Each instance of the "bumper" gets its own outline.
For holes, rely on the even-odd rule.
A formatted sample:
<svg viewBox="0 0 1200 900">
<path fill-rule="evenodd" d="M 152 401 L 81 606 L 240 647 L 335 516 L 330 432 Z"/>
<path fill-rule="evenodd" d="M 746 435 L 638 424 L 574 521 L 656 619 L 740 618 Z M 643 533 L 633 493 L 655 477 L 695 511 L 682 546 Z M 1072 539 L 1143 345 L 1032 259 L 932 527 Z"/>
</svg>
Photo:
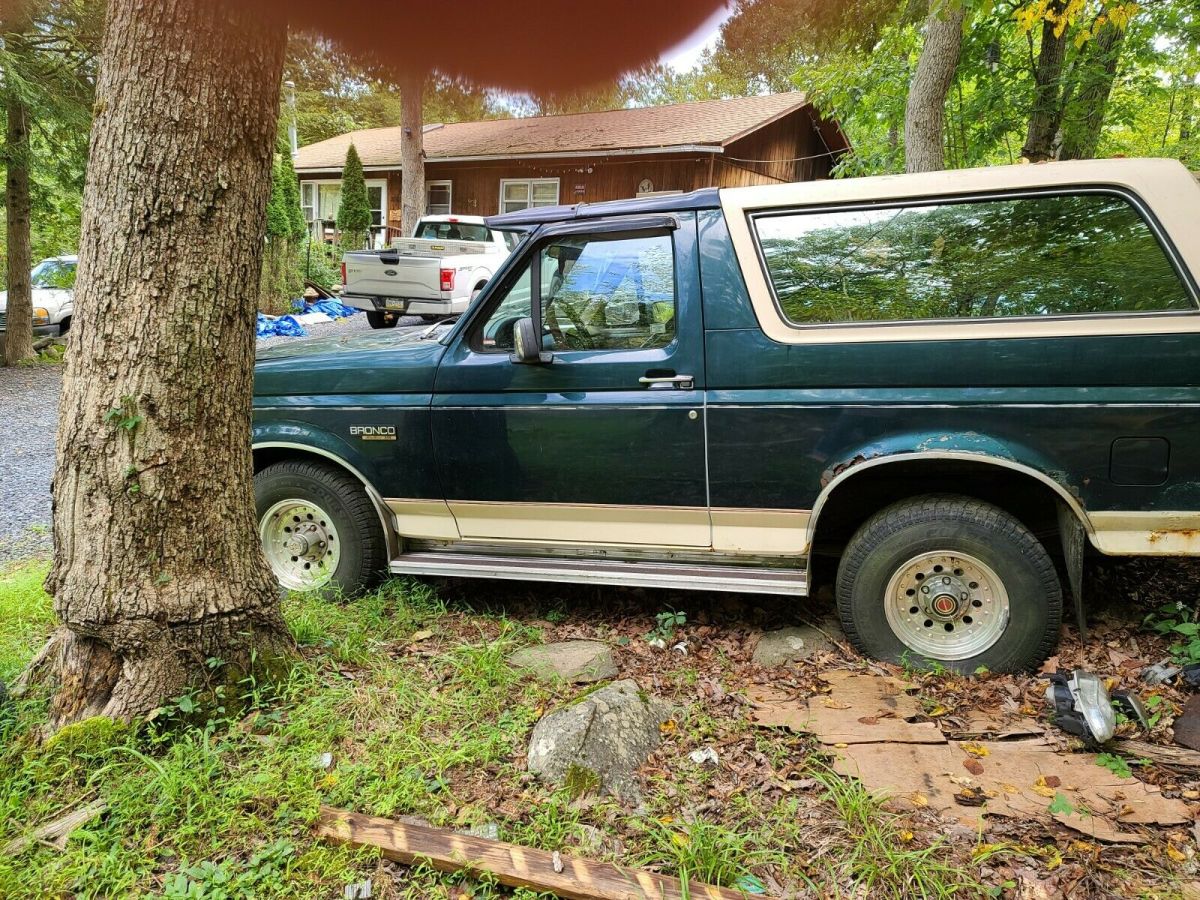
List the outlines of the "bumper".
<svg viewBox="0 0 1200 900">
<path fill-rule="evenodd" d="M 448 315 L 458 310 L 452 300 L 439 300 L 373 297 L 349 295 L 342 295 L 341 302 L 346 305 L 361 310 L 371 312 L 390 312 L 402 315 Z M 460 302 L 457 306 L 464 306 Z"/>
</svg>

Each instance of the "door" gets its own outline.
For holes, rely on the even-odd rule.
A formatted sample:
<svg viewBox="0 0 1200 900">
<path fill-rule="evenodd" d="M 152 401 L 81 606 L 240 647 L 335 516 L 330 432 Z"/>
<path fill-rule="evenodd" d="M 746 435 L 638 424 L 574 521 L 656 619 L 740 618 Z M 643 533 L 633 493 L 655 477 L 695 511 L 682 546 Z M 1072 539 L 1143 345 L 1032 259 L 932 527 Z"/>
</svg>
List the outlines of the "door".
<svg viewBox="0 0 1200 900">
<path fill-rule="evenodd" d="M 657 217 L 552 226 L 533 242 L 459 333 L 439 368 L 433 402 L 434 445 L 444 490 L 463 539 L 596 547 L 610 546 L 709 547 L 711 542 L 705 469 L 702 330 L 694 218 Z M 540 323 L 544 351 L 542 363 L 522 364 L 510 360 L 515 322 L 527 316 Z"/>
</svg>

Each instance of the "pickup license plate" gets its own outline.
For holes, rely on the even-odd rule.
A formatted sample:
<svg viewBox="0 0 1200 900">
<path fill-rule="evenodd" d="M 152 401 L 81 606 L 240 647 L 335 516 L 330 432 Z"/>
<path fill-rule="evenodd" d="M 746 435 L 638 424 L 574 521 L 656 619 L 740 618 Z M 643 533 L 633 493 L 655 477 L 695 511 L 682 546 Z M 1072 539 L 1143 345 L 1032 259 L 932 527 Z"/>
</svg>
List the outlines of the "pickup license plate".
<svg viewBox="0 0 1200 900">
<path fill-rule="evenodd" d="M 405 308 L 405 302 L 402 300 L 390 300 L 385 300 L 385 309 L 399 311 L 403 312 Z"/>
</svg>

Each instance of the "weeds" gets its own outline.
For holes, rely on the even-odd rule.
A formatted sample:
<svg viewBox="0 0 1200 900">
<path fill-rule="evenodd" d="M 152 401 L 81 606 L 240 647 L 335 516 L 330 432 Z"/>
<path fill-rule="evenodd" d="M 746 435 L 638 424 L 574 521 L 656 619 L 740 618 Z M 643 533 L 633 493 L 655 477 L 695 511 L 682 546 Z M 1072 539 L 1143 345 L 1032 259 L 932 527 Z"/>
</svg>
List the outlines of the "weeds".
<svg viewBox="0 0 1200 900">
<path fill-rule="evenodd" d="M 1194 603 L 1190 605 L 1180 601 L 1163 604 L 1156 610 L 1145 617 L 1143 625 L 1157 633 L 1174 638 L 1177 642 L 1169 648 L 1175 663 L 1183 665 L 1200 662 L 1200 622 L 1196 622 L 1197 610 Z"/>
<path fill-rule="evenodd" d="M 675 639 L 677 629 L 681 628 L 686 625 L 687 619 L 686 614 L 681 611 L 668 610 L 660 612 L 655 617 L 656 625 L 644 636 L 647 642 L 661 648 L 671 644 Z"/>
<path fill-rule="evenodd" d="M 948 847 L 939 839 L 924 847 L 916 845 L 914 835 L 901 826 L 898 817 L 884 810 L 880 799 L 872 796 L 857 780 L 842 777 L 817 762 L 812 768 L 811 776 L 822 786 L 835 809 L 845 834 L 852 839 L 844 843 L 838 860 L 827 862 L 829 877 L 838 882 L 849 880 L 865 892 L 877 891 L 884 896 L 897 897 L 943 898 L 962 893 L 976 895 L 983 890 L 967 873 L 948 860 Z"/>
</svg>

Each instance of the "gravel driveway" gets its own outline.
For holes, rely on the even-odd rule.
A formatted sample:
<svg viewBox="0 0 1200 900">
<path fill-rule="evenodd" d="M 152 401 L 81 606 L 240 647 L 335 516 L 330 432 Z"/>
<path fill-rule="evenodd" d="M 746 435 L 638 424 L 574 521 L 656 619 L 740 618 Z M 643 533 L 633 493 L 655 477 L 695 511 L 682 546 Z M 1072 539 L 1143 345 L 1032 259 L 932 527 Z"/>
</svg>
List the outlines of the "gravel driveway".
<svg viewBox="0 0 1200 900">
<path fill-rule="evenodd" d="M 57 415 L 62 370 L 56 366 L 36 366 L 27 368 L 0 368 L 0 562 L 46 555 L 51 551 L 50 523 L 51 519 L 50 485 L 54 462 Z M 300 342 L 311 339 L 371 332 L 365 315 L 356 315 L 347 319 L 307 327 L 309 338 L 276 337 L 257 341 L 257 347 Z M 418 317 L 404 317 L 397 327 L 397 331 L 429 326 Z"/>
<path fill-rule="evenodd" d="M 54 463 L 55 441 L 61 370 L 55 365 L 24 368 L 0 369 L 0 465 L 0 561 L 47 554 L 50 549 L 50 481 Z"/>
</svg>

